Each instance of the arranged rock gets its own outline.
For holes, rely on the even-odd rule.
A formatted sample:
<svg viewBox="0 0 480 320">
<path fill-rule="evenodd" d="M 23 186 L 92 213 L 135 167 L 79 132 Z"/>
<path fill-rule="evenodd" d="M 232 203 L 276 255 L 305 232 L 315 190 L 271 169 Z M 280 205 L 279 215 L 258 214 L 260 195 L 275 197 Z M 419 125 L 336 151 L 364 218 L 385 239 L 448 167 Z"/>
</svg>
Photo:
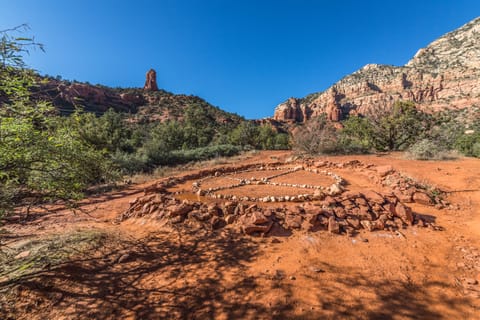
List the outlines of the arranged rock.
<svg viewBox="0 0 480 320">
<path fill-rule="evenodd" d="M 302 222 L 303 220 L 301 216 L 297 214 L 288 214 L 285 219 L 285 224 L 288 229 L 300 229 L 302 225 Z"/>
<path fill-rule="evenodd" d="M 170 212 L 170 216 L 173 217 L 180 216 L 184 216 L 189 212 L 193 210 L 193 208 L 191 205 L 187 204 L 182 204 L 178 205 L 175 205 L 168 208 L 166 209 Z"/>
<path fill-rule="evenodd" d="M 392 166 L 388 165 L 384 165 L 386 166 L 380 166 L 376 167 L 376 170 L 380 177 L 384 177 L 388 175 L 389 174 L 394 171 Z"/>
<path fill-rule="evenodd" d="M 264 234 L 268 233 L 273 225 L 273 222 L 269 222 L 268 224 L 264 225 L 256 225 L 250 224 L 242 226 L 242 229 L 245 234 L 250 235 L 254 235 L 255 233 L 259 233 Z"/>
<path fill-rule="evenodd" d="M 410 208 L 399 202 L 393 207 L 392 203 L 392 207 L 394 208 L 393 213 L 393 214 L 401 219 L 405 224 L 412 225 L 414 220 L 413 214 L 411 208 Z"/>
<path fill-rule="evenodd" d="M 210 222 L 213 229 L 217 229 L 225 227 L 226 223 L 227 224 L 225 220 L 224 219 L 217 216 L 213 216 Z"/>
<path fill-rule="evenodd" d="M 340 226 L 338 222 L 337 222 L 333 216 L 331 216 L 328 220 L 328 231 L 331 233 L 339 234 L 340 232 Z"/>
<path fill-rule="evenodd" d="M 266 223 L 270 221 L 263 213 L 259 211 L 256 211 L 252 213 L 251 219 L 252 223 L 256 225 L 260 225 Z"/>
<path fill-rule="evenodd" d="M 363 192 L 363 197 L 370 202 L 371 202 L 382 205 L 385 201 L 385 198 L 378 193 L 374 191 L 370 190 Z"/>
<path fill-rule="evenodd" d="M 300 165 L 293 167 L 292 171 L 318 171 L 333 177 L 340 193 L 334 192 L 328 196 L 321 190 L 313 196 L 305 195 L 285 196 L 285 201 L 298 202 L 298 206 L 287 206 L 277 203 L 277 197 L 267 196 L 257 200 L 253 197 L 244 198 L 239 196 L 238 200 L 226 199 L 205 203 L 201 201 L 181 200 L 177 198 L 178 193 L 170 193 L 168 189 L 178 184 L 196 180 L 196 184 L 192 184 L 192 192 L 213 176 L 222 177 L 233 172 L 244 172 L 250 170 L 272 171 L 272 176 L 284 175 L 284 170 L 279 170 L 279 167 L 259 164 L 201 170 L 196 173 L 166 178 L 145 189 L 145 195 L 130 202 L 130 208 L 117 217 L 119 221 L 132 218 L 159 220 L 176 225 L 182 224 L 206 230 L 215 230 L 231 225 L 249 235 L 266 235 L 273 229 L 287 231 L 306 229 L 310 231 L 327 230 L 331 233 L 352 235 L 358 230 L 364 229 L 368 231 L 385 230 L 395 231 L 415 223 L 421 226 L 430 227 L 434 230 L 441 230 L 441 228 L 415 215 L 402 199 L 413 199 L 417 202 L 430 205 L 434 203 L 424 190 L 413 183 L 411 179 L 404 178 L 392 168 L 378 170 L 374 165 L 366 165 L 354 160 L 346 163 L 334 163 L 330 162 L 314 163 L 304 162 Z M 379 174 L 389 172 L 378 180 L 378 185 L 391 186 L 394 192 L 379 193 L 370 189 L 359 192 L 344 191 L 341 185 L 343 180 L 332 172 L 324 169 L 337 168 L 367 170 Z M 269 182 L 267 178 L 253 178 L 242 182 L 243 185 L 256 181 Z M 308 184 L 295 184 L 300 188 L 308 188 Z M 270 205 L 260 204 L 264 198 Z M 206 188 L 205 193 L 212 192 L 213 188 Z M 315 165 L 323 169 L 311 169 Z"/>
<path fill-rule="evenodd" d="M 125 253 L 123 254 L 117 259 L 117 263 L 123 263 L 129 261 L 131 258 L 131 254 L 129 253 Z"/>
<path fill-rule="evenodd" d="M 413 193 L 413 200 L 416 204 L 417 203 L 424 205 L 433 205 L 433 202 L 429 196 L 423 192 L 417 192 Z"/>
</svg>

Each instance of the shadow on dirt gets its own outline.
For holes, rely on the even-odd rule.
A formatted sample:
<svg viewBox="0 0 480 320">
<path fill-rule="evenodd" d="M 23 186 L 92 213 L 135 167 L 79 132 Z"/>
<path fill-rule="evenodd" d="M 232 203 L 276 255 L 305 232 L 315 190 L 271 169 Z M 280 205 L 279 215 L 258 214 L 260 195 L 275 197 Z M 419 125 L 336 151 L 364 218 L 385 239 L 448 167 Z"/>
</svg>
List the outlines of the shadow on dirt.
<svg viewBox="0 0 480 320">
<path fill-rule="evenodd" d="M 138 240 L 113 239 L 89 257 L 80 258 L 25 277 L 13 289 L 12 301 L 0 300 L 0 314 L 6 320 L 33 316 L 48 318 L 64 317 L 70 319 L 121 319 L 125 318 L 144 319 L 210 319 L 214 318 L 237 319 L 244 318 L 269 319 L 302 318 L 306 319 L 331 318 L 357 318 L 380 319 L 406 318 L 431 319 L 448 318 L 452 315 L 462 314 L 469 301 L 465 298 L 444 295 L 442 290 L 451 286 L 445 283 L 427 282 L 419 286 L 406 279 L 395 281 L 372 281 L 360 270 L 354 270 L 326 264 L 320 266 L 334 277 L 322 278 L 322 274 L 305 274 L 318 301 L 315 305 L 299 308 L 293 297 L 295 283 L 287 279 L 271 281 L 250 276 L 246 264 L 253 261 L 260 250 L 256 242 L 234 233 L 211 234 L 201 235 L 193 233 L 160 232 L 147 238 Z M 286 298 L 285 303 L 267 304 L 258 301 L 273 288 Z M 431 309 L 432 305 L 441 305 L 452 314 L 445 314 Z M 12 284 L 0 283 L 2 291 Z"/>
<path fill-rule="evenodd" d="M 421 284 L 412 283 L 408 276 L 401 280 L 372 281 L 367 275 L 356 270 L 331 266 L 321 266 L 340 275 L 334 279 L 326 281 L 318 281 L 318 291 L 314 289 L 318 294 L 317 298 L 319 302 L 314 311 L 303 313 L 303 318 L 314 319 L 319 317 L 318 307 L 321 311 L 320 314 L 328 318 L 341 319 L 436 319 L 469 318 L 467 315 L 469 311 L 468 307 L 472 302 L 471 298 L 464 297 L 448 283 L 432 281 L 427 281 Z M 452 298 L 452 291 L 457 294 Z"/>
<path fill-rule="evenodd" d="M 229 318 L 243 318 L 250 312 L 265 317 L 270 313 L 263 307 L 244 299 L 258 288 L 254 280 L 245 274 L 245 263 L 254 259 L 258 249 L 256 244 L 249 240 L 233 234 L 227 235 L 208 235 L 202 236 L 185 233 L 161 234 L 140 240 L 125 240 L 109 243 L 92 257 L 74 260 L 28 276 L 23 278 L 15 288 L 17 301 L 11 310 L 12 304 L 4 304 L 0 301 L 0 314 L 8 311 L 7 315 L 21 314 L 29 311 L 54 317 L 52 310 L 59 310 L 61 314 L 69 318 L 116 319 L 127 317 L 142 319 L 175 318 L 212 318 L 222 313 Z M 7 283 L 0 283 L 0 289 L 12 285 Z M 228 282 L 228 287 L 223 286 Z"/>
<path fill-rule="evenodd" d="M 136 189 L 135 186 L 125 186 L 104 194 L 92 194 L 87 198 L 77 201 L 69 201 L 59 202 L 55 204 L 49 203 L 41 203 L 33 204 L 30 206 L 22 206 L 17 208 L 15 214 L 9 216 L 3 217 L 2 221 L 3 225 L 14 224 L 19 224 L 23 225 L 31 223 L 36 223 L 40 220 L 52 215 L 68 210 L 69 210 L 74 214 L 80 214 L 89 215 L 96 210 L 95 208 L 85 209 L 91 206 L 101 204 L 111 201 L 142 193 L 144 189 Z"/>
</svg>

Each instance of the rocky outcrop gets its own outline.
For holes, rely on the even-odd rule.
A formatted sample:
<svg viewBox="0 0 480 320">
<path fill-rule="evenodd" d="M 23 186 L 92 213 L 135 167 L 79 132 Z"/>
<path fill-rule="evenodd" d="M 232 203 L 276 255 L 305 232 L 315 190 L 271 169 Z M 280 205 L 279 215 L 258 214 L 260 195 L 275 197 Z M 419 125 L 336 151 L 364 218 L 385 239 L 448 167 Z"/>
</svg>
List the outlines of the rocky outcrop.
<svg viewBox="0 0 480 320">
<path fill-rule="evenodd" d="M 150 69 L 147 73 L 146 75 L 146 79 L 144 87 L 144 90 L 151 91 L 157 91 L 159 90 L 157 84 L 156 76 L 156 72 L 154 69 Z"/>
<path fill-rule="evenodd" d="M 309 106 L 303 105 L 301 103 L 301 99 L 289 98 L 286 102 L 276 107 L 274 119 L 283 121 L 304 122 L 310 118 L 310 110 Z"/>
<path fill-rule="evenodd" d="M 448 108 L 465 108 L 475 105 L 480 105 L 480 17 L 458 29 L 443 36 L 418 52 L 406 65 L 400 67 L 387 65 L 369 64 L 342 79 L 324 92 L 313 94 L 301 99 L 291 98 L 276 107 L 273 119 L 278 121 L 297 122 L 303 122 L 313 117 L 326 113 L 328 119 L 335 122 L 340 120 L 349 114 L 366 114 L 391 107 L 396 100 L 411 100 L 422 110 L 431 112 Z"/>
<path fill-rule="evenodd" d="M 36 101 L 47 101 L 52 103 L 61 115 L 68 115 L 79 109 L 101 115 L 108 110 L 112 109 L 117 112 L 124 112 L 129 114 L 129 122 L 161 122 L 171 120 L 181 120 L 187 107 L 194 105 L 205 110 L 211 120 L 219 124 L 236 124 L 243 120 L 240 116 L 220 110 L 199 97 L 191 95 L 179 94 L 174 94 L 158 88 L 154 70 L 149 70 L 144 88 L 112 88 L 100 85 L 64 80 L 60 78 L 44 77 L 38 76 L 39 86 L 33 87 L 31 98 Z M 5 97 L 0 96 L 0 105 L 5 101 Z"/>
<path fill-rule="evenodd" d="M 137 107 L 143 105 L 145 102 L 143 95 L 139 93 L 135 93 L 119 92 L 119 90 L 97 85 L 92 85 L 87 83 L 75 82 L 52 79 L 42 79 L 39 86 L 32 94 L 32 99 L 40 101 L 49 101 L 57 108 L 60 114 L 67 115 L 73 112 L 78 108 L 101 115 L 111 108 L 118 112 L 122 112 L 133 113 L 137 111 Z"/>
</svg>

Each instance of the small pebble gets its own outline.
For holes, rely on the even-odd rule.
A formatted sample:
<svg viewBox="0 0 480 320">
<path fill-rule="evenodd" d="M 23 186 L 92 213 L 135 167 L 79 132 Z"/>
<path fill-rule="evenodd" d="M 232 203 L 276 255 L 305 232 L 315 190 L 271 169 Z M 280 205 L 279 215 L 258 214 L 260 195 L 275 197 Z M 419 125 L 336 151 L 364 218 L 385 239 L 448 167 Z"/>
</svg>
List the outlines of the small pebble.
<svg viewBox="0 0 480 320">
<path fill-rule="evenodd" d="M 311 267 L 310 270 L 317 273 L 323 273 L 326 271 L 322 269 L 317 267 Z"/>
</svg>

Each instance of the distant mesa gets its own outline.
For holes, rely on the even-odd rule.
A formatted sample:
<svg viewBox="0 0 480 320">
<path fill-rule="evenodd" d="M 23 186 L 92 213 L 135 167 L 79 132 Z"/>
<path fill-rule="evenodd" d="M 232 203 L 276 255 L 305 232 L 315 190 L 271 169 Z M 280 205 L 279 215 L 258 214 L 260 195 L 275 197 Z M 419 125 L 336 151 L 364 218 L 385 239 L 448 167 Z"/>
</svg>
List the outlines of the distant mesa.
<svg viewBox="0 0 480 320">
<path fill-rule="evenodd" d="M 156 72 L 154 69 L 150 69 L 147 73 L 146 75 L 146 79 L 144 87 L 144 90 L 149 91 L 157 91 L 159 90 L 157 84 L 156 76 Z"/>
</svg>

